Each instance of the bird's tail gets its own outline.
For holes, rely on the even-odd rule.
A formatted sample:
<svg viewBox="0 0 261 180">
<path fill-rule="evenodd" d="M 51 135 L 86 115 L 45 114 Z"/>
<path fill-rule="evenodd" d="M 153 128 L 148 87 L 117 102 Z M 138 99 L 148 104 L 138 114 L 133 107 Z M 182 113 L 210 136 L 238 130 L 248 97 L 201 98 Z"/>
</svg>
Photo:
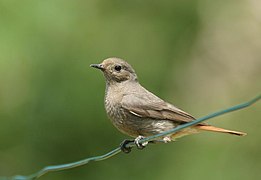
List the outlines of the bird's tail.
<svg viewBox="0 0 261 180">
<path fill-rule="evenodd" d="M 216 127 L 209 125 L 197 125 L 196 128 L 200 130 L 211 131 L 215 132 L 226 133 L 239 136 L 244 136 L 248 134 L 246 133 L 237 131 L 229 130 L 221 128 Z"/>
</svg>

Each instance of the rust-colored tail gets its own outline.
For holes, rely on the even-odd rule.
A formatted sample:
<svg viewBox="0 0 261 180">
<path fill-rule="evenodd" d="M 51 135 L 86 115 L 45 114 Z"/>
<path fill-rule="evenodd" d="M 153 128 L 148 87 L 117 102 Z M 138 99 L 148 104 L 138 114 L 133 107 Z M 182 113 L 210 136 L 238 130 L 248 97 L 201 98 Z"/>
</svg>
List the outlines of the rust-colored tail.
<svg viewBox="0 0 261 180">
<path fill-rule="evenodd" d="M 197 127 L 196 125 L 197 129 L 208 131 L 218 132 L 222 133 L 226 133 L 235 135 L 240 136 L 244 136 L 247 134 L 243 132 L 241 132 L 230 130 L 225 129 L 216 127 L 209 125 L 197 125 Z"/>
</svg>

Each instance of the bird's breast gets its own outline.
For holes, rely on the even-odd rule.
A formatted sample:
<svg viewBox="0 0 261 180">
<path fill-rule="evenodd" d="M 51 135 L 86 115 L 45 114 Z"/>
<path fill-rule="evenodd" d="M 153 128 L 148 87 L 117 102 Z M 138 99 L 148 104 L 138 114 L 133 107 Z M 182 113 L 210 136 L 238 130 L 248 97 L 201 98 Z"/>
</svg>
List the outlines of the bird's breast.
<svg viewBox="0 0 261 180">
<path fill-rule="evenodd" d="M 115 92 L 112 96 L 110 93 L 110 91 L 106 93 L 105 100 L 105 107 L 107 114 L 111 120 L 114 125 L 118 128 L 120 128 L 122 125 L 125 118 L 125 115 L 120 103 L 120 96 L 119 98 Z"/>
<path fill-rule="evenodd" d="M 124 113 L 123 113 L 119 104 L 109 101 L 111 100 L 105 99 L 105 107 L 107 114 L 112 121 L 120 121 L 117 123 L 122 123 L 122 121 L 124 117 Z"/>
</svg>

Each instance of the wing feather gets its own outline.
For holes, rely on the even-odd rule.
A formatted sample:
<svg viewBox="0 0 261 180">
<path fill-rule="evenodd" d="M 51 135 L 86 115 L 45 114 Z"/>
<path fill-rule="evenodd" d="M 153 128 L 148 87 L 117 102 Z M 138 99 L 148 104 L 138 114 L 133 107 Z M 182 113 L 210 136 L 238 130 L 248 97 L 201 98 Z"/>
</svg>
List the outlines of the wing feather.
<svg viewBox="0 0 261 180">
<path fill-rule="evenodd" d="M 136 116 L 143 118 L 150 118 L 160 120 L 170 120 L 175 121 L 179 123 L 183 123 L 191 121 L 195 119 L 194 117 L 178 108 L 164 101 L 153 94 L 147 91 L 146 95 L 141 95 L 138 93 L 133 93 L 130 95 L 127 94 L 123 96 L 122 103 L 122 108 L 123 108 L 128 112 Z"/>
</svg>

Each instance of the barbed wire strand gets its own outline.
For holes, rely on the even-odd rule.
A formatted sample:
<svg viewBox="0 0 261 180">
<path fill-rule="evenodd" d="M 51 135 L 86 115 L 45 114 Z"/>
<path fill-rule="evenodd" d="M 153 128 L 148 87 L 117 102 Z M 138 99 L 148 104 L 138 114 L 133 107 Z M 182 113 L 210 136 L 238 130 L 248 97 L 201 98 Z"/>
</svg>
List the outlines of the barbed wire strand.
<svg viewBox="0 0 261 180">
<path fill-rule="evenodd" d="M 50 172 L 60 171 L 74 168 L 85 165 L 90 162 L 93 161 L 101 161 L 107 159 L 120 153 L 122 148 L 118 147 L 117 148 L 103 155 L 99 156 L 92 157 L 75 162 L 66 164 L 58 165 L 53 165 L 45 167 L 39 171 L 33 174 L 28 176 L 24 176 L 18 175 L 8 178 L 9 177 L 0 177 L 0 180 L 31 180 L 36 179 Z M 147 142 L 167 135 L 172 134 L 181 130 L 197 124 L 204 121 L 218 116 L 238 110 L 245 108 L 253 104 L 259 100 L 261 99 L 261 95 L 260 95 L 256 97 L 247 102 L 237 105 L 231 107 L 223 110 L 221 110 L 205 116 L 192 121 L 178 126 L 177 127 L 159 134 L 151 136 L 145 138 L 140 140 L 139 143 Z M 126 145 L 127 148 L 137 146 L 132 142 L 131 142 L 127 144 Z"/>
</svg>

